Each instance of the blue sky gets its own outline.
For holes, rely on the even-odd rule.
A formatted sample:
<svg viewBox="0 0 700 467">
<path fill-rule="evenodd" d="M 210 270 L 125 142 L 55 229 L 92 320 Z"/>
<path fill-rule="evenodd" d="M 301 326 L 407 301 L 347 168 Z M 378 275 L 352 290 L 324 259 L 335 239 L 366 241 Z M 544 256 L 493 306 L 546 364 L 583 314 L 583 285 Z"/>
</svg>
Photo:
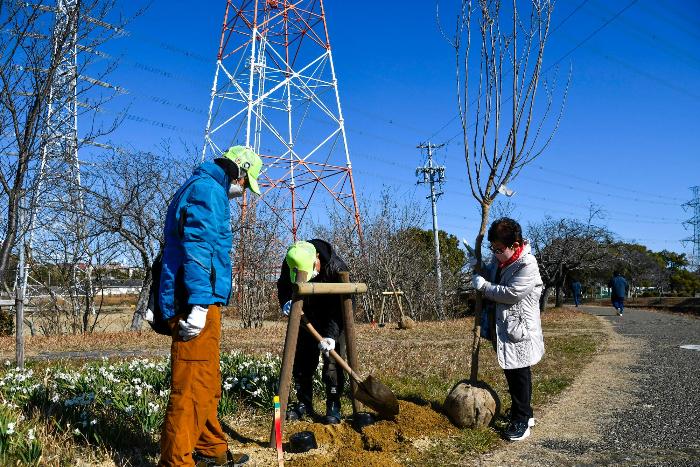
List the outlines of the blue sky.
<svg viewBox="0 0 700 467">
<path fill-rule="evenodd" d="M 655 250 L 691 251 L 679 241 L 691 235 L 680 223 L 691 216 L 680 205 L 691 198 L 689 187 L 700 184 L 698 147 L 700 90 L 700 3 L 694 1 L 648 0 L 606 2 L 602 0 L 559 0 L 552 24 L 561 26 L 552 34 L 545 57 L 545 68 L 556 61 L 565 70 L 572 66 L 572 80 L 561 126 L 548 150 L 511 183 L 513 215 L 524 224 L 541 220 L 543 216 L 585 218 L 590 202 L 604 209 L 604 223 L 623 240 L 637 241 Z M 449 142 L 435 157 L 446 166 L 447 182 L 439 202 L 439 226 L 448 232 L 473 239 L 478 229 L 479 214 L 469 193 L 457 119 L 446 125 L 456 113 L 453 51 L 436 30 L 434 1 L 378 2 L 343 2 L 335 0 L 325 4 L 356 183 L 359 193 L 377 195 L 385 184 L 404 197 L 428 209 L 426 186 L 416 186 L 415 168 L 425 160 L 415 146 L 429 137 L 433 143 Z M 128 117 L 120 129 L 108 138 L 114 144 L 152 151 L 166 138 L 177 148 L 180 141 L 201 147 L 224 9 L 226 0 L 207 0 L 192 8 L 192 2 L 155 0 L 148 11 L 128 26 L 129 34 L 106 46 L 110 54 L 122 57 L 120 68 L 111 75 L 110 81 L 130 91 L 110 104 L 114 112 L 128 105 Z M 606 27 L 594 32 L 621 11 Z"/>
</svg>

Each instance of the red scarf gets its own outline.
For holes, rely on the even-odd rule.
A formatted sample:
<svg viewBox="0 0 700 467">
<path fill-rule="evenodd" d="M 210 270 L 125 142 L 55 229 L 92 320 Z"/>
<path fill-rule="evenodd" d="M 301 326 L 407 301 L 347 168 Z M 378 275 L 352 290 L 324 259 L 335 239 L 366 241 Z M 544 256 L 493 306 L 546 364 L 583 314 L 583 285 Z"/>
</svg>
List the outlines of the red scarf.
<svg viewBox="0 0 700 467">
<path fill-rule="evenodd" d="M 520 245 L 514 252 L 514 253 L 509 259 L 504 262 L 500 263 L 499 261 L 499 267 L 497 268 L 502 269 L 513 263 L 517 260 L 518 260 L 522 253 L 523 249 L 523 245 Z"/>
</svg>

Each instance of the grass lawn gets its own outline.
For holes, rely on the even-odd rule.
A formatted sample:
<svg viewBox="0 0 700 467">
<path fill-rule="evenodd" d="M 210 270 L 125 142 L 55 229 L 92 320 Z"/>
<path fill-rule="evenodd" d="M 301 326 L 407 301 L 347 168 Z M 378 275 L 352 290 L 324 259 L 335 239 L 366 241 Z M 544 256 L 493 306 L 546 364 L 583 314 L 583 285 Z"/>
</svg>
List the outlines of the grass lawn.
<svg viewBox="0 0 700 467">
<path fill-rule="evenodd" d="M 140 333 L 106 333 L 76 336 L 27 337 L 26 353 L 30 358 L 28 366 L 37 380 L 31 391 L 44 390 L 42 401 L 36 394 L 23 398 L 9 392 L 8 385 L 0 386 L 0 459 L 15 462 L 18 457 L 26 457 L 24 464 L 36 463 L 36 449 L 41 453 L 41 465 L 75 465 L 79 460 L 88 464 L 145 465 L 156 461 L 159 423 L 167 396 L 167 379 L 163 371 L 129 367 L 129 359 L 112 359 L 100 362 L 31 360 L 32 356 L 62 352 L 133 350 L 162 354 L 169 349 L 169 339 L 147 330 Z M 447 393 L 455 383 L 469 375 L 472 319 L 442 322 L 420 323 L 413 330 L 398 330 L 392 323 L 383 328 L 361 324 L 356 326 L 362 373 L 371 372 L 395 391 L 406 411 L 400 426 L 381 422 L 361 436 L 346 426 L 330 433 L 323 427 L 290 424 L 289 432 L 312 428 L 319 438 L 328 439 L 330 447 L 316 456 L 302 455 L 289 459 L 291 465 L 323 465 L 330 462 L 340 465 L 353 465 L 353 460 L 371 465 L 459 465 L 466 458 L 496 448 L 501 442 L 498 432 L 504 422 L 497 420 L 492 427 L 478 430 L 459 430 L 450 426 L 438 411 Z M 605 335 L 597 318 L 569 309 L 547 310 L 542 318 L 545 335 L 546 354 L 542 362 L 533 368 L 533 400 L 536 411 L 569 386 L 579 371 L 606 345 Z M 67 401 L 51 400 L 51 390 L 43 388 L 50 377 L 37 378 L 46 371 L 69 368 L 88 373 L 107 374 L 100 366 L 107 366 L 129 384 L 128 398 L 134 396 L 132 370 L 138 374 L 140 384 L 153 377 L 148 389 L 121 405 L 112 404 L 94 417 L 94 425 L 111 428 L 91 431 L 92 415 L 86 421 L 81 419 L 92 401 L 77 399 L 80 394 L 91 394 L 98 382 L 71 388 L 65 377 L 61 382 L 84 412 L 76 411 Z M 255 451 L 254 458 L 273 454 L 264 447 L 269 431 L 269 402 L 265 391 L 254 397 L 246 392 L 224 393 L 226 406 L 222 416 L 230 435 Z M 221 350 L 251 359 L 263 359 L 266 353 L 281 355 L 286 323 L 271 322 L 259 329 L 239 329 L 232 320 L 226 320 Z M 511 407 L 506 384 L 491 345 L 481 346 L 480 377 L 497 391 L 501 399 L 501 414 Z M 0 341 L 0 357 L 12 360 L 14 355 L 14 338 L 4 336 Z M 125 429 L 119 424 L 139 409 L 142 398 L 144 412 Z M 17 377 L 8 366 L 0 375 L 6 381 Z M 241 369 L 241 357 L 231 364 L 231 376 Z M 80 421 L 87 427 L 76 434 L 74 428 Z M 344 413 L 350 414 L 350 403 L 343 403 Z M 323 401 L 318 398 L 316 408 L 321 412 Z M 12 433 L 7 433 L 8 423 L 14 423 Z M 145 426 L 142 417 L 151 417 Z"/>
</svg>

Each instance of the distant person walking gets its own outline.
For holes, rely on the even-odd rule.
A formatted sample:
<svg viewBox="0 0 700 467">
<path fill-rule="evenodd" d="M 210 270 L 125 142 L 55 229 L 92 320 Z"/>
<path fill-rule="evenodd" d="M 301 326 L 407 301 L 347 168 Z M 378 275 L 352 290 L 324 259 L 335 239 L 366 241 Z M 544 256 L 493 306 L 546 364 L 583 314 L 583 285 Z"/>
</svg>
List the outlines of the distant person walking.
<svg viewBox="0 0 700 467">
<path fill-rule="evenodd" d="M 624 307 L 624 300 L 629 289 L 629 286 L 625 278 L 616 270 L 609 283 L 609 286 L 611 290 L 611 298 L 612 304 L 620 317 L 623 315 Z"/>
<path fill-rule="evenodd" d="M 581 283 L 577 280 L 575 278 L 571 284 L 571 289 L 574 303 L 577 308 L 580 305 L 581 299 Z"/>
</svg>

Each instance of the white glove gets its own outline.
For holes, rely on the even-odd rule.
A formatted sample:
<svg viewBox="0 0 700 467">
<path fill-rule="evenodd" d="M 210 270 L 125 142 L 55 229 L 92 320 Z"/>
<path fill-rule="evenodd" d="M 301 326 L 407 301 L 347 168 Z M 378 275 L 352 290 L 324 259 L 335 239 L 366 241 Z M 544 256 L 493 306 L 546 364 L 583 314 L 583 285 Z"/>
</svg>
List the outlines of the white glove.
<svg viewBox="0 0 700 467">
<path fill-rule="evenodd" d="M 179 325 L 180 327 L 179 334 L 185 342 L 197 336 L 198 336 L 204 327 L 206 322 L 207 308 L 195 305 L 190 312 L 186 321 L 179 320 Z"/>
<path fill-rule="evenodd" d="M 323 352 L 325 356 L 329 356 L 330 351 L 335 349 L 335 340 L 331 338 L 325 338 L 318 344 L 318 348 Z"/>
<path fill-rule="evenodd" d="M 465 238 L 462 238 L 462 241 L 464 246 L 467 250 L 468 254 L 473 257 L 475 257 L 475 253 L 474 250 Z"/>
<path fill-rule="evenodd" d="M 479 291 L 483 290 L 483 289 L 486 285 L 488 283 L 484 278 L 477 274 L 473 274 L 472 281 L 473 288 Z"/>
<path fill-rule="evenodd" d="M 281 309 L 281 313 L 285 316 L 289 316 L 291 310 L 292 302 L 293 301 L 289 300 L 283 305 Z"/>
</svg>

